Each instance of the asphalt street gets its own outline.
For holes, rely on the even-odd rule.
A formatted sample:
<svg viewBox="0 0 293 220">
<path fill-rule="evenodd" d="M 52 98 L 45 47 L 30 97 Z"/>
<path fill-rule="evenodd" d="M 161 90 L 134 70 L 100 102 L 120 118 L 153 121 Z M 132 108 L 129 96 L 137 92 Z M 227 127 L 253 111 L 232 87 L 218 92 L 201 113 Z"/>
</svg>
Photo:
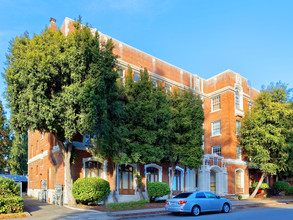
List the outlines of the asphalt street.
<svg viewBox="0 0 293 220">
<path fill-rule="evenodd" d="M 188 219 L 215 220 L 259 220 L 263 219 L 268 220 L 272 220 L 293 219 L 293 205 L 286 205 L 282 206 L 273 207 L 259 208 L 252 208 L 236 210 L 231 210 L 233 211 L 227 214 L 221 213 L 204 213 L 197 217 L 189 215 L 184 215 L 176 216 L 172 214 L 169 214 L 160 216 L 156 216 L 147 218 L 143 218 L 144 220 L 165 219 L 170 219 L 174 220 L 179 219 L 181 220 Z"/>
</svg>

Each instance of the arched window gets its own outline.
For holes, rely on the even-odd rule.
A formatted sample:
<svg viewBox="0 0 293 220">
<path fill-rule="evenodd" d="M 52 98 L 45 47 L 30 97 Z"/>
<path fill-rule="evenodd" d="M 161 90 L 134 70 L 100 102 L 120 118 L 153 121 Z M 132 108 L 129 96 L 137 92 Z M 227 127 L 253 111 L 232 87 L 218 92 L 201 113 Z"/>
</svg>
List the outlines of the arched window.
<svg viewBox="0 0 293 220">
<path fill-rule="evenodd" d="M 147 170 L 148 175 L 147 178 L 149 182 L 152 182 L 159 181 L 159 170 L 157 168 L 153 167 L 148 167 Z"/>
<path fill-rule="evenodd" d="M 176 169 L 174 173 L 173 186 L 173 191 L 181 191 L 181 186 L 183 183 L 181 181 L 181 171 Z"/>
<path fill-rule="evenodd" d="M 100 162 L 96 161 L 89 161 L 85 162 L 85 177 L 98 177 L 102 178 L 103 176 L 103 171 L 102 164 Z"/>
</svg>

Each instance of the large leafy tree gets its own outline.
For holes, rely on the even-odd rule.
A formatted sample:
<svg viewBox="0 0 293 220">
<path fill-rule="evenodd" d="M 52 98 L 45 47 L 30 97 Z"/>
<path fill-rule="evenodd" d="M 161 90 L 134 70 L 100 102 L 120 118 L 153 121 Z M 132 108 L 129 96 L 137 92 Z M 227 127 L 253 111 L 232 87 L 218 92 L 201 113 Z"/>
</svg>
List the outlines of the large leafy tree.
<svg viewBox="0 0 293 220">
<path fill-rule="evenodd" d="M 240 143 L 242 144 L 248 158 L 250 158 L 250 166 L 258 168 L 262 171 L 262 175 L 258 184 L 251 196 L 254 197 L 267 174 L 275 175 L 279 172 L 283 172 L 289 169 L 289 163 L 288 163 L 290 148 L 290 139 L 292 136 L 292 119 L 293 113 L 292 104 L 287 102 L 287 94 L 286 87 L 279 84 L 274 85 L 272 84 L 262 91 L 255 102 L 255 106 L 250 113 L 248 112 L 243 120 L 243 125 L 241 129 L 241 134 Z"/>
<path fill-rule="evenodd" d="M 12 147 L 11 145 L 8 162 L 11 174 L 18 175 L 23 175 L 27 174 L 27 170 L 28 168 L 27 164 L 28 160 L 28 136 L 25 132 L 25 134 L 20 134 L 16 133 L 13 137 L 12 142 Z"/>
<path fill-rule="evenodd" d="M 202 148 L 203 140 L 202 138 L 203 134 L 203 127 L 204 115 L 202 105 L 202 101 L 199 95 L 196 95 L 190 90 L 179 93 L 175 92 L 170 96 L 172 119 L 171 124 L 170 148 L 165 157 L 172 163 L 171 176 L 171 180 L 173 180 L 176 166 L 180 161 L 182 165 L 189 167 L 197 169 L 202 163 L 201 158 L 203 156 L 204 152 Z M 173 190 L 173 181 L 171 181 L 170 187 L 171 191 L 170 195 L 172 196 Z"/>
<path fill-rule="evenodd" d="M 1 100 L 0 102 L 0 170 L 1 170 L 6 167 L 7 163 L 6 162 L 8 156 L 11 143 L 10 135 L 11 131 L 6 119 L 4 110 L 2 104 Z"/>
<path fill-rule="evenodd" d="M 170 125 L 171 114 L 170 107 L 165 90 L 159 86 L 156 87 L 150 79 L 149 72 L 145 69 L 140 71 L 140 79 L 136 82 L 133 81 L 132 70 L 129 66 L 125 89 L 128 101 L 125 107 L 126 117 L 126 121 L 125 126 L 129 132 L 128 133 L 128 152 L 131 162 L 135 163 L 144 164 L 152 162 L 161 162 L 169 147 Z"/>
<path fill-rule="evenodd" d="M 16 132 L 27 132 L 27 130 L 36 130 L 50 133 L 54 135 L 60 148 L 63 158 L 65 166 L 65 187 L 69 204 L 75 203 L 72 193 L 73 182 L 70 163 L 73 146 L 73 138 L 76 133 L 84 134 L 95 129 L 97 136 L 108 133 L 108 126 L 104 126 L 109 118 L 107 110 L 112 98 L 116 98 L 116 89 L 115 85 L 118 75 L 114 70 L 116 60 L 112 53 L 113 45 L 111 40 L 104 43 L 100 44 L 98 33 L 92 34 L 91 29 L 87 26 L 81 26 L 80 21 L 74 23 L 75 31 L 67 36 L 65 36 L 59 31 L 54 31 L 46 29 L 39 35 L 35 35 L 31 38 L 26 34 L 16 38 L 11 43 L 9 54 L 7 56 L 7 66 L 5 76 L 7 87 L 6 93 L 11 111 L 11 123 Z"/>
</svg>

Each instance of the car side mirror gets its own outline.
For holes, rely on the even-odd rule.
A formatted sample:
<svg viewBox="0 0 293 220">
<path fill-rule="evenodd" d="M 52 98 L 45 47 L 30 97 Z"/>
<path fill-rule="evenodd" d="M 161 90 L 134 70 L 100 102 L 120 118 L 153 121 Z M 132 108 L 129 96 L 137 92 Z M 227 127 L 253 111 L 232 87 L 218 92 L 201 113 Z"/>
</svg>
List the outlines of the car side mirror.
<svg viewBox="0 0 293 220">
<path fill-rule="evenodd" d="M 220 196 L 216 196 L 217 200 L 218 199 L 222 198 Z"/>
</svg>

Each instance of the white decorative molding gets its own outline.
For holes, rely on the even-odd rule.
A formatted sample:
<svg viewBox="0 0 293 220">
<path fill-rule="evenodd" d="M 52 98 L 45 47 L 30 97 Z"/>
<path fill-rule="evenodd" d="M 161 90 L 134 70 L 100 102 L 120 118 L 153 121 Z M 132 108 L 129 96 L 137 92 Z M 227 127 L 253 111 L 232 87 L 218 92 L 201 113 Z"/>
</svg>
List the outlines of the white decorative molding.
<svg viewBox="0 0 293 220">
<path fill-rule="evenodd" d="M 96 161 L 101 163 L 102 164 L 103 174 L 103 179 L 107 180 L 107 160 L 105 160 L 95 157 L 90 157 L 86 158 L 82 158 L 83 164 L 83 176 L 85 179 L 85 163 L 89 161 Z"/>
<path fill-rule="evenodd" d="M 162 167 L 156 164 L 152 163 L 150 164 L 144 165 L 145 175 L 145 179 L 147 179 L 147 173 L 146 171 L 148 167 L 153 167 L 159 170 L 159 182 L 162 182 Z M 147 190 L 147 187 L 145 183 L 145 190 Z"/>
<path fill-rule="evenodd" d="M 42 159 L 48 155 L 48 150 L 44 151 L 44 152 L 39 154 L 32 158 L 28 160 L 28 164 L 32 163 L 38 160 Z"/>
<path fill-rule="evenodd" d="M 246 161 L 237 160 L 233 159 L 224 159 L 223 162 L 226 162 L 224 163 L 235 165 L 248 166 L 248 162 Z"/>
<path fill-rule="evenodd" d="M 240 168 L 236 168 L 238 169 L 235 169 L 235 191 L 237 193 L 244 193 L 244 184 L 245 184 L 244 181 L 244 170 Z M 243 190 L 242 192 L 238 192 L 236 189 L 237 189 L 236 182 L 236 172 L 239 171 L 241 172 L 241 187 Z"/>
<path fill-rule="evenodd" d="M 184 192 L 184 184 L 185 186 L 184 181 L 184 169 L 178 166 L 176 166 L 175 169 L 176 171 L 176 169 L 180 171 L 181 173 L 181 191 Z M 171 181 L 174 181 L 172 180 L 171 179 L 171 172 L 170 172 L 172 168 L 173 167 L 169 167 L 169 187 L 171 183 Z"/>
</svg>

